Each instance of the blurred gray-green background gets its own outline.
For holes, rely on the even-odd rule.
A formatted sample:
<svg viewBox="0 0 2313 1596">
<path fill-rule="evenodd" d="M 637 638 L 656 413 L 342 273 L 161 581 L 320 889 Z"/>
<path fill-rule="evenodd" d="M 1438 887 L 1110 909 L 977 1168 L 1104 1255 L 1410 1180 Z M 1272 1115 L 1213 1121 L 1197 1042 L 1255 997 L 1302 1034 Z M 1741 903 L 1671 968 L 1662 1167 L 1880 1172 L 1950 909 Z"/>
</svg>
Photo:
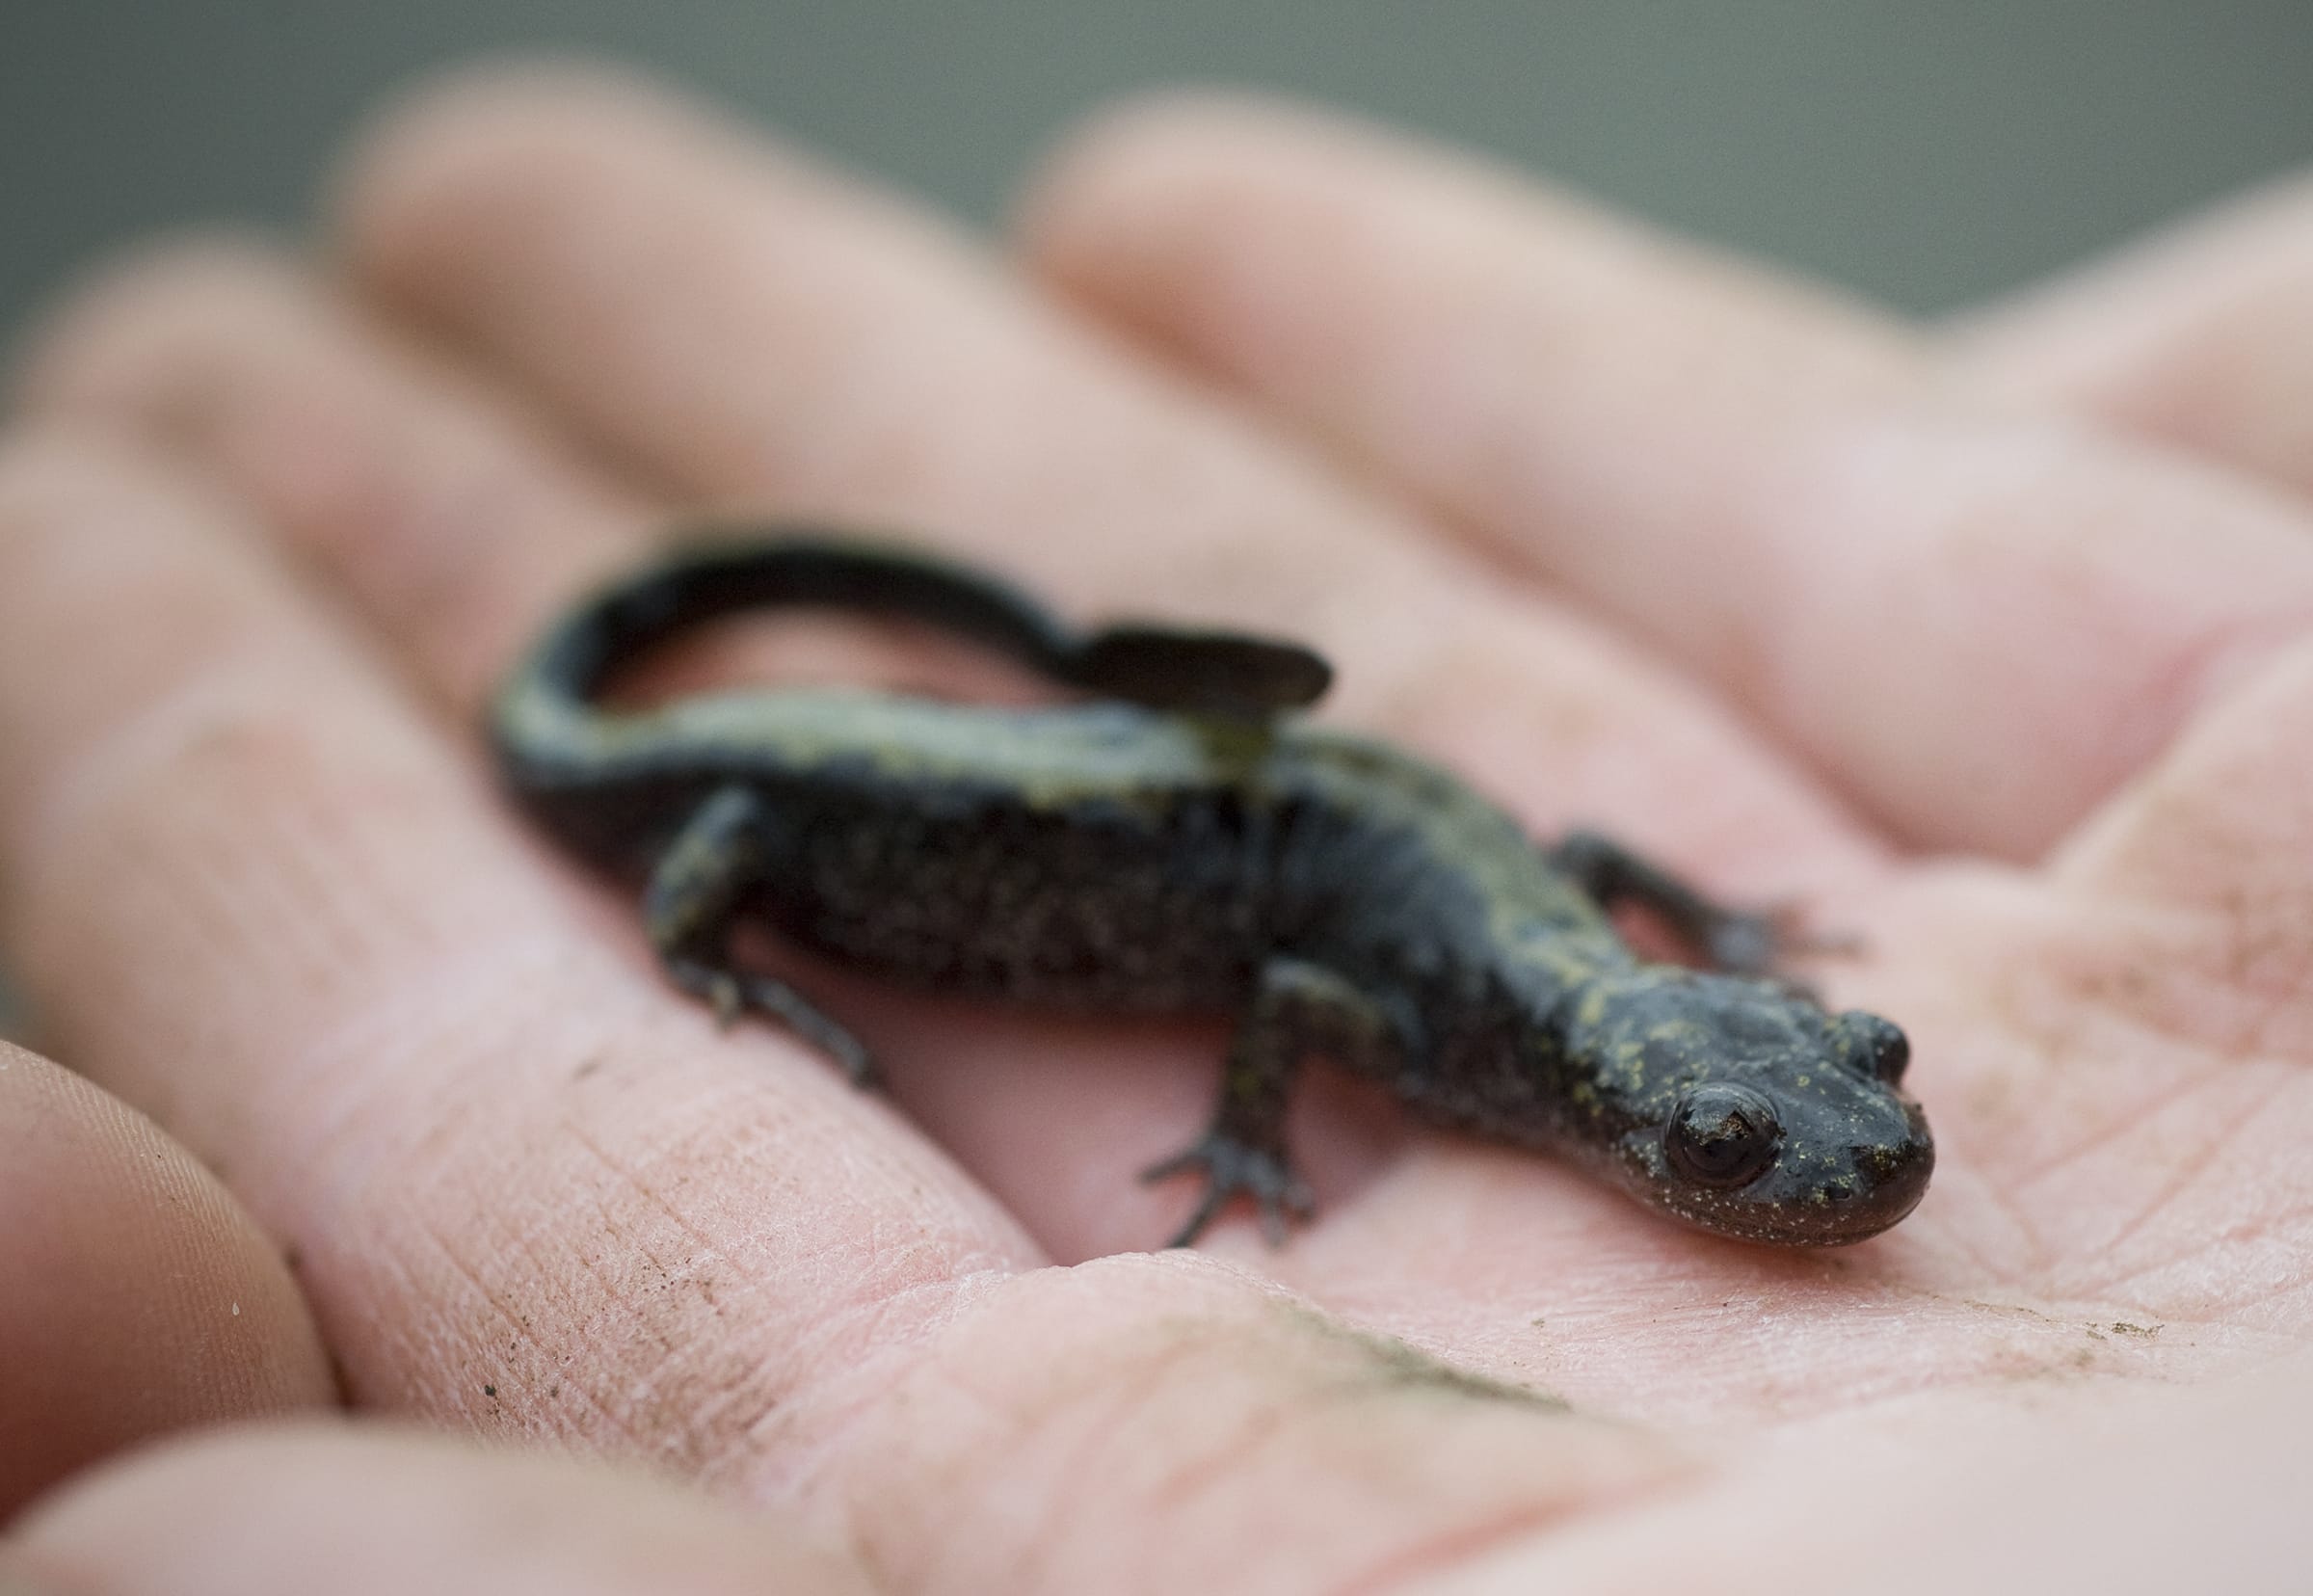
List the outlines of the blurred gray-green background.
<svg viewBox="0 0 2313 1596">
<path fill-rule="evenodd" d="M 458 57 L 532 50 L 592 53 L 650 65 L 984 222 L 1053 130 L 1108 95 L 1183 78 L 1270 85 L 1420 126 L 1561 177 L 1662 222 L 1814 270 L 1915 311 L 1946 308 L 2014 284 L 2211 197 L 2313 158 L 2313 0 L 1502 0 L 1301 3 L 845 0 L 412 0 L 355 5 L 307 0 L 0 0 L 0 327 L 103 250 L 153 229 L 219 217 L 294 226 L 347 127 L 395 83 Z"/>
</svg>

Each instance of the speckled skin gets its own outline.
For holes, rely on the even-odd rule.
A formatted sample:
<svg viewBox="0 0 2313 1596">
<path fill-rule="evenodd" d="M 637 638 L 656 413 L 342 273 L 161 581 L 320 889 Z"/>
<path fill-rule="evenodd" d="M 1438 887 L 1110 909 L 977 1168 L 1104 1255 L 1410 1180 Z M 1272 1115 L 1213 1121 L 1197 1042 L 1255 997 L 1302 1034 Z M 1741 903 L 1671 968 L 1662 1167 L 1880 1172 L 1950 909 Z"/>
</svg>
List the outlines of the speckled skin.
<svg viewBox="0 0 2313 1596">
<path fill-rule="evenodd" d="M 1724 1235 L 1789 1245 L 1850 1242 L 1893 1225 L 1919 1201 L 1933 1160 L 1921 1110 L 1897 1089 L 1907 1051 L 1897 1027 L 1866 1013 L 1830 1014 L 1768 971 L 1776 947 L 1770 920 L 1724 911 L 1609 841 L 1585 833 L 1545 849 L 1451 776 L 1389 747 L 1308 725 L 1289 712 L 1325 690 L 1323 661 L 1292 646 L 1217 633 L 1119 627 L 1079 637 L 1000 583 L 925 556 L 853 543 L 790 538 L 695 550 L 638 575 L 566 617 L 514 677 L 495 705 L 492 733 L 510 789 L 551 832 L 587 858 L 650 874 L 646 918 L 673 976 L 728 1014 L 758 1007 L 795 1026 L 866 1079 L 865 1052 L 792 990 L 737 967 L 727 946 L 734 920 L 758 916 L 799 943 L 900 979 L 1020 1000 L 1113 1011 L 1229 1010 L 1241 1016 L 1210 1129 L 1151 1176 L 1202 1170 L 1205 1197 L 1175 1241 L 1186 1243 L 1233 1194 L 1251 1195 L 1273 1236 L 1309 1202 L 1287 1158 L 1282 1121 L 1297 1063 L 1312 1051 L 1379 1079 L 1423 1119 L 1574 1157 L 1664 1212 Z M 608 673 L 670 635 L 736 609 L 821 603 L 915 617 L 970 635 L 1103 701 L 1016 711 L 859 692 L 758 691 L 693 698 L 651 712 L 607 712 L 590 702 Z M 1606 911 L 1619 899 L 1652 909 L 1715 971 L 1645 964 L 1617 937 Z"/>
</svg>

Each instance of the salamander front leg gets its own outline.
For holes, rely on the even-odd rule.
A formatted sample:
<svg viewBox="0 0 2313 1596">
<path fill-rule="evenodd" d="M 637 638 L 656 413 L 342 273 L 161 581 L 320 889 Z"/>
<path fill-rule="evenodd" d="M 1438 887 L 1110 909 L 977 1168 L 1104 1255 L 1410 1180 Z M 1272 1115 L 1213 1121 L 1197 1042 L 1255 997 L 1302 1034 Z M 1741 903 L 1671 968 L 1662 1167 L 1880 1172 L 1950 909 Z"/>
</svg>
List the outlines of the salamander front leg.
<svg viewBox="0 0 2313 1596">
<path fill-rule="evenodd" d="M 1631 902 L 1653 914 L 1711 970 L 1733 974 L 1778 978 L 1778 961 L 1791 953 L 1852 951 L 1853 939 L 1807 934 L 1795 926 L 1789 913 L 1739 911 L 1714 901 L 1657 864 L 1599 834 L 1576 830 L 1551 850 L 1551 861 L 1604 908 Z"/>
<path fill-rule="evenodd" d="M 1205 1133 L 1188 1148 L 1143 1172 L 1151 1183 L 1193 1170 L 1203 1170 L 1206 1185 L 1199 1204 L 1168 1246 L 1189 1246 L 1230 1199 L 1241 1193 L 1254 1199 L 1266 1239 L 1280 1245 L 1286 1237 L 1288 1217 L 1307 1218 L 1315 1209 L 1312 1194 L 1292 1170 L 1283 1134 L 1293 1077 L 1305 1053 L 1321 1051 L 1365 1067 L 1395 1047 L 1395 1031 L 1374 1003 L 1343 978 L 1318 965 L 1280 956 L 1263 967 L 1252 1003 L 1232 1043 L 1213 1117 Z"/>
<path fill-rule="evenodd" d="M 762 881 L 771 862 L 774 821 L 755 795 L 740 785 L 720 788 L 701 806 L 660 857 L 645 893 L 645 918 L 648 933 L 669 975 L 678 986 L 708 1002 L 726 1026 L 749 1009 L 768 1015 L 836 1060 L 855 1084 L 871 1087 L 878 1079 L 867 1051 L 855 1037 L 783 981 L 737 968 L 729 951 L 732 926 L 749 891 Z"/>
</svg>

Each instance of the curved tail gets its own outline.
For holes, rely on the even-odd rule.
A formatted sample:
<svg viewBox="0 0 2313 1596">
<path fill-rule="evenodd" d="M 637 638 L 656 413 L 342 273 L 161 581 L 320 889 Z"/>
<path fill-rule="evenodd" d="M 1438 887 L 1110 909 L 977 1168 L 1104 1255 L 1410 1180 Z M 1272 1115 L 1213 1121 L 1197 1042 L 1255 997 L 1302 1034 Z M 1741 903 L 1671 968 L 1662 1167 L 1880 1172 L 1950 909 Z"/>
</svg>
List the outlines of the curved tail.
<svg viewBox="0 0 2313 1596">
<path fill-rule="evenodd" d="M 572 706 L 589 702 L 610 674 L 680 630 L 738 612 L 782 607 L 829 607 L 917 621 L 970 639 L 1067 687 L 1154 707 L 1259 717 L 1315 703 L 1330 687 L 1331 669 L 1321 656 L 1296 644 L 1224 631 L 1127 624 L 1085 632 L 1071 628 L 1026 595 L 977 571 L 900 546 L 768 529 L 748 541 L 696 545 L 575 606 L 543 639 L 514 679 L 532 692 L 544 691 Z"/>
</svg>

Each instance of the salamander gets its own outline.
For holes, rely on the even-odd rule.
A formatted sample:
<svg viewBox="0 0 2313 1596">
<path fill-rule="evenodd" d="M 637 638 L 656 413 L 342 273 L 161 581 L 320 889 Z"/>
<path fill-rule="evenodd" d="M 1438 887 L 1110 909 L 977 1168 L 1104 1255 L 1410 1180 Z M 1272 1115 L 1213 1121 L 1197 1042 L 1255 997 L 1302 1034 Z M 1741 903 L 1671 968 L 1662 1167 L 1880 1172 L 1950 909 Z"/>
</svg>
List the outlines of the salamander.
<svg viewBox="0 0 2313 1596">
<path fill-rule="evenodd" d="M 1431 762 L 1303 717 L 1332 681 L 1326 661 L 1295 644 L 1222 631 L 1131 625 L 1078 631 L 999 578 L 908 547 L 796 529 L 691 545 L 578 604 L 550 628 L 494 699 L 489 732 L 506 787 L 536 821 L 581 858 L 639 879 L 649 937 L 672 980 L 730 1019 L 751 1010 L 787 1025 L 867 1083 L 874 1066 L 857 1039 L 791 986 L 745 965 L 731 942 L 742 921 L 893 979 L 995 998 L 1113 1013 L 1225 1010 L 1236 1021 L 1210 1124 L 1145 1177 L 1201 1176 L 1202 1191 L 1172 1244 L 1191 1244 L 1233 1198 L 1249 1197 L 1272 1241 L 1313 1207 L 1285 1144 L 1286 1106 L 1304 1060 L 1316 1055 L 1380 1082 L 1420 1120 L 1550 1153 L 1588 1168 L 1662 1213 L 1723 1236 L 1790 1246 L 1850 1243 L 1893 1226 L 1921 1200 L 1934 1158 L 1922 1108 L 1901 1089 L 1910 1049 L 1896 1024 L 1864 1011 L 1830 1012 L 1775 970 L 1791 940 L 1780 918 L 1727 909 L 1626 847 L 1588 830 L 1541 844 L 1498 807 Z M 628 710 L 600 703 L 611 676 L 672 638 L 738 612 L 802 606 L 914 620 L 989 648 L 1077 696 L 1047 706 L 1002 707 L 862 690 L 732 689 Z M 1650 963 L 1618 935 L 1613 910 L 1648 913 L 1691 951 L 1693 964 Z"/>
</svg>

